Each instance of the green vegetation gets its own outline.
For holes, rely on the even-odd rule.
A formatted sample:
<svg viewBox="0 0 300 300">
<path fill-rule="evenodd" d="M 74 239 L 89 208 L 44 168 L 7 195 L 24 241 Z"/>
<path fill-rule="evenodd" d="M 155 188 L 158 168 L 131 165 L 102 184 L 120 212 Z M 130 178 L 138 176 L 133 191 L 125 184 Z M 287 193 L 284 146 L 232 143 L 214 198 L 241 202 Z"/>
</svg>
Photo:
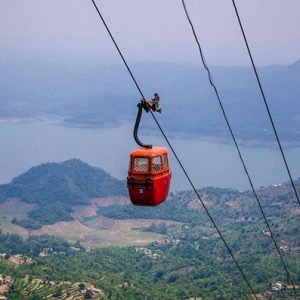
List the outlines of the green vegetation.
<svg viewBox="0 0 300 300">
<path fill-rule="evenodd" d="M 92 167 L 84 163 L 77 159 L 73 159 L 60 163 L 46 163 L 32 168 L 28 171 L 14 179 L 10 184 L 2 185 L 0 191 L 7 197 L 19 197 L 24 201 L 30 203 L 36 203 L 42 205 L 53 203 L 63 203 L 68 205 L 89 204 L 90 198 L 103 197 L 114 195 L 126 195 L 126 188 L 124 182 L 115 179 L 101 169 Z"/>
<path fill-rule="evenodd" d="M 206 299 L 250 299 L 249 291 L 236 268 L 228 256 L 223 254 L 221 247 L 217 246 L 218 241 L 216 237 L 202 243 L 199 235 L 200 247 L 195 248 L 196 236 L 194 227 L 193 234 L 189 235 L 189 231 L 184 231 L 185 238 L 176 246 L 172 243 L 161 245 L 154 244 L 148 248 L 154 253 L 158 254 L 158 258 L 146 257 L 139 251 L 133 248 L 119 248 L 101 249 L 88 253 L 76 253 L 66 256 L 51 256 L 44 258 L 37 258 L 34 266 L 21 266 L 17 269 L 5 267 L 5 263 L 0 263 L 0 272 L 12 274 L 19 284 L 14 286 L 15 291 L 23 294 L 28 291 L 24 278 L 28 275 L 35 280 L 39 279 L 53 281 L 59 283 L 69 282 L 69 285 L 76 283 L 88 282 L 101 289 L 112 299 L 163 299 L 187 299 L 191 297 L 202 297 Z M 268 289 L 270 282 L 284 281 L 285 277 L 277 257 L 273 253 L 263 256 L 259 253 L 251 253 L 246 257 L 239 256 L 239 261 L 249 277 L 253 286 L 258 293 Z M 298 281 L 300 278 L 294 275 L 299 271 L 299 260 L 296 265 L 292 257 L 287 256 L 286 258 L 293 275 Z M 47 293 L 48 286 L 40 289 L 40 293 Z"/>
<path fill-rule="evenodd" d="M 55 299 L 67 299 L 65 298 L 74 299 L 91 299 L 85 297 L 83 298 L 81 294 L 81 290 L 77 283 L 65 282 L 56 282 L 45 280 L 47 279 L 42 280 L 25 277 L 26 278 L 15 280 L 11 286 L 10 290 L 6 293 L 9 299 L 21 299 L 38 300 L 42 300 L 46 298 Z M 90 289 L 85 292 L 85 295 L 92 294 Z M 99 297 L 93 297 L 93 299 L 102 299 Z"/>
<path fill-rule="evenodd" d="M 103 246 L 117 236 L 120 241 L 118 245 L 125 245 L 128 231 L 122 231 L 122 226 L 135 227 L 136 241 L 143 241 L 143 235 L 153 234 L 157 240 L 145 247 L 111 247 L 92 249 L 88 253 L 78 242 L 73 244 L 49 235 L 31 236 L 25 240 L 14 234 L 0 234 L 0 252 L 8 255 L 21 254 L 34 258 L 31 265 L 15 265 L 6 258 L 0 260 L 0 274 L 12 276 L 13 280 L 7 293 L 8 299 L 64 299 L 70 297 L 81 299 L 88 299 L 94 296 L 92 287 L 102 290 L 104 294 L 98 297 L 108 299 L 188 299 L 194 297 L 205 299 L 251 299 L 248 288 L 207 216 L 201 204 L 192 191 L 182 191 L 171 194 L 165 203 L 157 207 L 138 207 L 130 205 L 117 205 L 110 201 L 103 206 L 98 206 L 97 216 L 93 205 L 92 214 L 87 214 L 77 219 L 76 228 L 87 230 L 90 239 L 100 241 Z M 90 205 L 90 198 L 101 195 L 106 196 L 111 194 L 124 195 L 126 191 L 123 182 L 107 179 L 111 184 L 110 188 L 102 190 L 97 185 L 100 179 L 99 170 L 90 167 L 77 160 L 73 160 L 60 164 L 46 164 L 32 169 L 8 185 L 1 186 L 0 191 L 6 196 L 18 195 L 23 201 L 16 200 L 5 204 L 10 218 L 15 223 L 32 229 L 44 224 L 70 219 L 75 204 Z M 258 294 L 270 290 L 271 283 L 285 282 L 286 276 L 255 200 L 251 192 L 209 187 L 198 190 L 200 195 L 216 222 L 254 289 Z M 285 184 L 260 188 L 257 192 L 283 256 L 295 283 L 300 282 L 300 211 L 290 185 Z M 25 201 L 27 218 L 16 208 L 17 218 L 13 219 L 12 206 L 19 205 Z M 91 230 L 92 223 L 102 229 L 101 233 Z M 84 234 L 82 239 L 84 246 L 89 246 L 89 242 Z M 40 197 L 44 186 L 46 190 L 45 196 Z M 51 200 L 51 187 L 56 198 Z M 296 188 L 300 188 L 300 180 L 296 180 Z M 92 181 L 91 177 L 98 175 L 98 180 Z M 289 295 L 290 290 L 286 289 L 282 293 Z M 45 253 L 44 257 L 38 256 L 41 252 Z M 116 192 L 111 192 L 116 184 Z M 82 207 L 76 208 L 79 214 Z M 109 229 L 112 223 L 115 230 Z M 116 232 L 122 232 L 121 238 Z M 55 191 L 55 183 L 59 189 Z M 81 233 L 75 232 L 78 237 Z"/>
<path fill-rule="evenodd" d="M 104 299 L 188 299 L 194 297 L 202 297 L 202 299 L 251 299 L 250 292 L 228 253 L 201 206 L 191 191 L 172 192 L 167 202 L 156 208 L 142 208 L 124 205 L 118 206 L 113 205 L 101 208 L 98 213 L 117 219 L 133 218 L 162 219 L 161 223 L 151 224 L 143 230 L 162 233 L 164 237 L 144 248 L 127 247 L 94 249 L 90 252 L 61 250 L 56 250 L 66 254 L 34 257 L 35 264 L 16 268 L 5 261 L 0 262 L 0 273 L 14 276 L 15 280 L 8 293 L 12 295 L 43 297 L 56 294 L 66 295 L 68 291 L 74 295 L 90 284 L 104 291 Z M 217 222 L 229 245 L 257 294 L 262 293 L 270 289 L 271 284 L 279 281 L 285 283 L 286 277 L 276 251 L 263 222 L 252 194 L 248 191 L 242 192 L 230 189 L 209 188 L 198 190 Z M 299 227 L 300 213 L 289 184 L 258 189 L 258 192 L 276 238 L 293 279 L 297 284 L 300 280 L 300 232 Z M 53 237 L 42 237 L 38 241 L 33 237 L 24 242 L 15 236 L 6 236 L 8 246 L 0 251 L 19 244 L 21 249 L 31 249 L 26 252 L 34 256 L 43 247 L 55 248 L 56 241 L 64 249 L 70 249 L 70 244 L 64 244 L 63 240 L 55 241 Z M 167 226 L 167 220 L 180 221 L 181 223 L 175 226 Z M 55 285 L 41 284 L 36 288 L 38 280 L 45 282 L 55 282 Z M 36 248 L 26 248 L 27 243 L 40 246 Z M 291 291 L 285 289 L 281 294 L 291 295 Z M 295 183 L 299 189 L 299 180 Z M 88 292 L 85 297 L 91 297 Z M 32 288 L 32 295 L 28 292 Z"/>
<path fill-rule="evenodd" d="M 90 204 L 91 198 L 96 198 L 127 195 L 125 182 L 115 179 L 101 169 L 92 167 L 76 159 L 72 159 L 62 163 L 47 163 L 33 168 L 16 178 L 9 184 L 0 186 L 0 203 L 9 198 L 20 198 L 23 202 L 38 204 L 38 208 L 29 212 L 27 219 L 14 219 L 14 223 L 30 230 L 39 228 L 43 225 L 49 224 L 53 224 L 60 221 L 69 221 L 74 219 L 71 215 L 72 209 L 72 205 L 85 205 Z"/>
<path fill-rule="evenodd" d="M 171 193 L 168 199 L 158 207 L 137 207 L 130 205 L 119 206 L 115 205 L 101 208 L 98 212 L 98 214 L 115 219 L 133 219 L 131 218 L 171 220 L 196 225 L 204 224 L 202 222 L 208 222 L 208 218 L 200 202 L 192 191 L 179 191 L 181 192 Z M 217 224 L 229 225 L 238 228 L 248 223 L 254 224 L 257 223 L 262 223 L 262 217 L 255 199 L 250 191 L 241 192 L 233 189 L 207 187 L 199 190 L 198 192 L 209 210 L 217 219 Z M 289 222 L 289 227 L 294 226 L 292 231 L 299 234 L 299 230 L 295 223 L 296 215 L 291 216 L 291 211 L 297 208 L 297 201 L 294 197 L 293 193 L 289 184 L 282 184 L 281 186 L 275 187 L 271 186 L 266 188 L 262 188 L 257 191 L 263 207 L 267 212 L 267 216 L 271 223 L 285 222 Z M 300 180 L 297 180 L 295 185 L 300 188 Z"/>
<path fill-rule="evenodd" d="M 7 253 L 9 257 L 9 255 L 13 255 L 17 254 L 38 256 L 44 249 L 48 249 L 48 253 L 69 253 L 73 251 L 71 247 L 75 247 L 81 250 L 85 249 L 77 242 L 72 244 L 61 238 L 54 236 L 46 235 L 32 236 L 24 240 L 19 235 L 15 234 L 0 234 L 0 253 Z"/>
<path fill-rule="evenodd" d="M 34 210 L 28 213 L 29 218 L 20 220 L 13 218 L 12 223 L 20 226 L 30 230 L 33 230 L 41 228 L 41 225 L 52 224 L 61 221 L 69 221 L 74 220 L 70 213 L 73 211 L 70 206 L 59 203 L 55 204 L 46 204 L 37 209 Z"/>
</svg>

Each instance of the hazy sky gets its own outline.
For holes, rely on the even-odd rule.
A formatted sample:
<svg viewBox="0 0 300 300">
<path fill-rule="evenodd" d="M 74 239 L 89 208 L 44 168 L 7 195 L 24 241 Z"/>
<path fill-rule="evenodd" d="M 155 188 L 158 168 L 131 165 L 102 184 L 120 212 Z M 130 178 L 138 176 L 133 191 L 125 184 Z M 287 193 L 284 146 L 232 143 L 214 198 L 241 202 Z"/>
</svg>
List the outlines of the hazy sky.
<svg viewBox="0 0 300 300">
<path fill-rule="evenodd" d="M 108 62 L 120 63 L 120 59 L 94 9 L 90 0 L 0 0 L 0 48 L 14 48 L 31 50 L 53 54 L 60 54 Z M 98 0 L 97 3 L 118 43 L 128 60 L 135 61 L 145 60 L 150 61 L 194 62 L 199 60 L 198 52 L 182 8 L 181 0 Z M 300 58 L 300 0 L 235 0 L 255 59 L 258 65 L 277 64 L 288 64 Z M 246 65 L 249 61 L 234 12 L 231 0 L 185 0 L 189 9 L 209 64 L 228 65 Z"/>
</svg>

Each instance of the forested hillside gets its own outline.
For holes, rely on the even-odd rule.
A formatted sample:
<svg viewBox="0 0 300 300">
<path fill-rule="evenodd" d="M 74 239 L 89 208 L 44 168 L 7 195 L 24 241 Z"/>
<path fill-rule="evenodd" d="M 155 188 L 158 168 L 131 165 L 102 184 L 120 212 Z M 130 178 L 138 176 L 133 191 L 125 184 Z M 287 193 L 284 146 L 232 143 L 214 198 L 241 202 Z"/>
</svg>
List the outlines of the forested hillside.
<svg viewBox="0 0 300 300">
<path fill-rule="evenodd" d="M 111 176 L 101 169 L 92 167 L 76 159 L 72 159 L 61 163 L 46 163 L 32 168 L 23 174 L 12 180 L 10 184 L 0 185 L 0 198 L 2 202 L 9 198 L 18 198 L 27 203 L 37 204 L 37 208 L 28 213 L 28 218 L 21 220 L 15 219 L 14 223 L 26 228 L 35 229 L 39 228 L 45 224 L 52 224 L 61 221 L 68 221 L 73 220 L 72 213 L 72 206 L 77 205 L 86 205 L 90 204 L 92 198 L 102 198 L 110 196 L 123 196 L 127 195 L 126 183 L 116 179 Z"/>
<path fill-rule="evenodd" d="M 29 266 L 22 265 L 17 268 L 5 260 L 0 261 L 0 273 L 12 276 L 14 280 L 7 294 L 11 297 L 34 295 L 38 299 L 47 296 L 54 298 L 53 294 L 70 295 L 79 295 L 80 286 L 93 286 L 102 291 L 102 296 L 94 299 L 180 299 L 188 299 L 192 297 L 201 297 L 205 299 L 251 299 L 250 292 L 218 235 L 191 190 L 171 194 L 165 203 L 156 208 L 138 207 L 127 205 L 112 205 L 100 208 L 97 215 L 104 215 L 111 220 L 120 219 L 159 219 L 161 223 L 150 225 L 144 232 L 159 232 L 163 237 L 148 245 L 141 247 L 132 247 L 89 249 L 87 253 L 78 241 L 76 245 L 78 251 L 70 251 L 72 245 L 51 237 L 31 238 L 25 241 L 2 234 L 1 239 L 6 246 L 0 250 L 5 252 L 10 247 L 15 247 L 11 254 L 18 252 L 33 257 L 35 263 Z M 273 299 L 297 299 L 291 287 L 286 284 L 286 275 L 251 192 L 209 187 L 198 190 L 255 291 L 263 299 L 268 299 L 267 295 Z M 271 227 L 296 286 L 300 281 L 300 233 L 299 229 L 300 209 L 293 195 L 290 184 L 285 184 L 260 188 L 258 192 Z M 271 290 L 271 286 L 277 282 L 282 283 L 284 287 L 279 293 Z M 35 255 L 44 248 L 54 249 L 44 258 Z M 100 217 L 92 216 L 84 219 L 87 223 Z M 178 222 L 170 225 L 167 220 L 173 220 Z M 296 184 L 299 190 L 299 179 Z M 17 251 L 17 244 L 21 245 Z"/>
</svg>

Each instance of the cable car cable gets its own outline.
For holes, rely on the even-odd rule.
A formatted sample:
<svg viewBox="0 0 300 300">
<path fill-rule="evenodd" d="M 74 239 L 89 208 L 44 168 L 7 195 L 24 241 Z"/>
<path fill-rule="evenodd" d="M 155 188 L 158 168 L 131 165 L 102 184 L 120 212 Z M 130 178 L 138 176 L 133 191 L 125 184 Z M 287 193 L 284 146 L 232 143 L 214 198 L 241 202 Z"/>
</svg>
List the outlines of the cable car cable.
<svg viewBox="0 0 300 300">
<path fill-rule="evenodd" d="M 175 157 L 177 161 L 197 196 L 209 218 L 213 224 L 220 237 L 238 269 L 249 288 L 255 299 L 258 299 L 250 283 L 238 262 L 237 261 L 233 253 L 227 243 L 225 239 L 207 208 L 200 196 L 197 190 L 187 172 L 181 162 L 165 133 L 152 111 L 150 112 L 154 120 L 166 141 Z M 107 25 L 101 13 L 94 0 L 91 0 L 108 33 L 112 40 L 122 59 L 127 69 L 137 88 L 143 99 L 146 100 L 137 82 L 126 61 L 123 55 Z"/>
<path fill-rule="evenodd" d="M 142 97 L 142 99 L 146 101 L 146 99 L 134 76 L 125 59 L 113 36 L 102 15 L 99 10 L 99 9 L 94 0 L 91 0 L 98 14 L 102 21 L 102 22 L 106 29 L 109 35 L 117 50 L 127 69 L 139 92 Z"/>
<path fill-rule="evenodd" d="M 258 83 L 261 94 L 271 123 L 277 142 L 278 146 L 280 150 L 281 154 L 283 160 L 294 192 L 299 205 L 300 207 L 300 201 L 298 193 L 294 182 L 284 153 L 275 125 L 265 94 L 258 74 L 254 61 L 244 30 L 236 5 L 234 0 L 232 0 L 232 1 L 236 15 L 246 46 L 251 62 L 255 75 L 256 79 Z"/>
<path fill-rule="evenodd" d="M 229 130 L 239 157 L 242 164 L 252 190 L 261 212 L 267 227 L 270 233 L 271 238 L 279 255 L 282 264 L 286 273 L 287 277 L 287 283 L 291 282 L 295 292 L 295 287 L 287 267 L 285 262 L 282 256 L 279 248 L 275 239 L 272 231 L 261 204 L 255 189 L 249 173 L 242 155 L 238 145 L 230 123 L 226 114 L 225 109 L 222 102 L 217 89 L 214 83 L 211 75 L 210 70 L 207 64 L 198 38 L 196 32 L 189 14 L 184 0 L 181 0 L 185 14 L 191 28 L 193 35 L 198 47 L 202 62 L 208 74 L 209 81 L 215 92 L 217 98 L 225 120 Z"/>
</svg>

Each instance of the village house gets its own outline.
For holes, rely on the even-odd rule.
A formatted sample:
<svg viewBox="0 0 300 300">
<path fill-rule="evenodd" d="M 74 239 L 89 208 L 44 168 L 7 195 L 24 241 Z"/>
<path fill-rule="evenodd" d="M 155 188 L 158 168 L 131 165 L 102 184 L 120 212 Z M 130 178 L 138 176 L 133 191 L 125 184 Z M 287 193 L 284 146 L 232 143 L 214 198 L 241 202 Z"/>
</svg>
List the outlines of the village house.
<svg viewBox="0 0 300 300">
<path fill-rule="evenodd" d="M 10 283 L 12 279 L 12 277 L 8 275 L 4 275 L 0 274 L 0 285 L 6 284 L 10 284 Z"/>
<path fill-rule="evenodd" d="M 274 284 L 272 284 L 272 286 L 271 290 L 274 291 L 279 291 L 283 288 L 283 284 L 279 282 L 278 282 Z"/>
<path fill-rule="evenodd" d="M 140 248 L 140 249 L 143 254 L 144 255 L 148 257 L 152 257 L 152 250 L 147 248 Z"/>
<path fill-rule="evenodd" d="M 157 259 L 161 256 L 159 254 L 155 253 L 152 252 L 152 250 L 147 248 L 142 247 L 140 248 L 136 248 L 136 251 L 142 253 L 144 256 L 154 258 L 152 259 Z"/>
<path fill-rule="evenodd" d="M 17 255 L 10 256 L 9 261 L 18 265 L 31 265 L 33 262 L 32 258 L 28 257 L 29 256 L 24 256 L 20 254 L 15 254 Z"/>
<path fill-rule="evenodd" d="M 269 230 L 262 230 L 262 234 L 266 236 L 271 236 L 271 234 Z"/>
<path fill-rule="evenodd" d="M 77 247 L 72 246 L 71 245 L 70 250 L 77 252 L 82 250 L 81 249 Z"/>
<path fill-rule="evenodd" d="M 80 294 L 83 296 L 85 296 L 89 295 L 89 297 L 93 297 L 102 296 L 104 295 L 104 292 L 100 289 L 99 289 L 92 287 L 93 288 L 85 289 L 80 290 Z"/>
<path fill-rule="evenodd" d="M 52 252 L 53 254 L 53 248 L 43 248 L 42 252 L 39 253 L 39 257 L 44 257 L 49 256 Z"/>
<path fill-rule="evenodd" d="M 98 295 L 99 296 L 103 296 L 104 294 L 104 293 L 101 289 L 93 288 L 92 287 L 92 291 L 95 296 Z"/>
<path fill-rule="evenodd" d="M 169 238 L 168 237 L 164 237 L 160 239 L 155 242 L 156 245 L 160 246 L 168 244 L 171 242 Z"/>
<path fill-rule="evenodd" d="M 7 292 L 9 288 L 9 286 L 12 280 L 12 277 L 7 275 L 1 275 L 0 273 L 0 293 L 2 294 Z M 3 299 L 1 300 L 5 299 L 6 300 L 7 298 L 1 295 L 0 296 L 0 300 Z"/>
<path fill-rule="evenodd" d="M 282 246 L 279 247 L 283 254 L 284 253 L 288 253 L 290 250 L 290 248 L 286 245 Z"/>
</svg>

